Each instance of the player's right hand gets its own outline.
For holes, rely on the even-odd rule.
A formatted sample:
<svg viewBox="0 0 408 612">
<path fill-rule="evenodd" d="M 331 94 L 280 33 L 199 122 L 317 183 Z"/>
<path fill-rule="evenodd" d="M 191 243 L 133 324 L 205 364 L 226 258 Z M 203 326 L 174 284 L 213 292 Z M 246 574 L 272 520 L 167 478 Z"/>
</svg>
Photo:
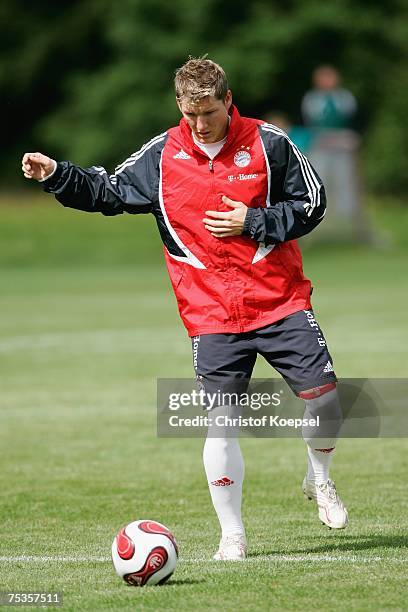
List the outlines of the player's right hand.
<svg viewBox="0 0 408 612">
<path fill-rule="evenodd" d="M 22 159 L 22 170 L 25 177 L 29 179 L 43 180 L 53 173 L 56 166 L 56 161 L 38 152 L 34 153 L 25 153 Z"/>
</svg>

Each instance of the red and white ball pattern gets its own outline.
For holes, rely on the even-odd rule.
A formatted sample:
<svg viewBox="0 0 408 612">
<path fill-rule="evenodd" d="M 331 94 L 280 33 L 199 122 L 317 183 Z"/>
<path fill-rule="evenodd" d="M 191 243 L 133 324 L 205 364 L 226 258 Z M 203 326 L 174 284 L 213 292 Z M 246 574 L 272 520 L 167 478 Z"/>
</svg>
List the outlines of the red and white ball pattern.
<svg viewBox="0 0 408 612">
<path fill-rule="evenodd" d="M 140 586 L 161 584 L 167 580 L 175 570 L 178 558 L 178 548 L 175 538 L 169 529 L 162 524 L 151 520 L 139 520 L 130 523 L 119 531 L 112 544 L 112 561 L 117 574 L 132 586 Z"/>
</svg>

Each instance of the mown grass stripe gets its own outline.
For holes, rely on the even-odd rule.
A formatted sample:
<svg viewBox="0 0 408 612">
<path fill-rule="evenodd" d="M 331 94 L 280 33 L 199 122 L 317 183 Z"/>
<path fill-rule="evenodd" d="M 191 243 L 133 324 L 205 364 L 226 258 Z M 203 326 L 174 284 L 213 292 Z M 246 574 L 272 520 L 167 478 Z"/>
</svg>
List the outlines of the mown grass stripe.
<svg viewBox="0 0 408 612">
<path fill-rule="evenodd" d="M 245 563 L 252 562 L 311 562 L 315 563 L 334 562 L 359 563 L 371 563 L 388 562 L 407 563 L 407 558 L 373 556 L 371 557 L 362 557 L 355 555 L 284 555 L 259 555 L 246 558 Z M 111 558 L 103 556 L 32 556 L 23 556 L 0 556 L 0 562 L 5 563 L 15 563 L 19 562 L 32 563 L 111 563 Z M 180 563 L 207 563 L 209 562 L 220 563 L 210 558 L 202 557 L 200 558 L 180 558 Z"/>
</svg>

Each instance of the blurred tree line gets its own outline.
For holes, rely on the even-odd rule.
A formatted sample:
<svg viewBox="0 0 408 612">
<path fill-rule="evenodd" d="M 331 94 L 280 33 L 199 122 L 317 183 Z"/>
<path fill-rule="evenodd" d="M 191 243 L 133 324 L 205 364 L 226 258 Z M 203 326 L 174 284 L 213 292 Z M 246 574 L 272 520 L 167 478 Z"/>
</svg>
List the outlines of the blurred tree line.
<svg viewBox="0 0 408 612">
<path fill-rule="evenodd" d="M 20 0 L 1 0 L 0 11 L 2 27 L 0 63 L 1 110 L 4 128 L 0 154 L 3 184 L 20 183 L 20 157 L 24 150 L 40 150 L 59 159 L 70 159 L 82 165 L 102 164 L 112 168 L 147 140 L 180 120 L 174 97 L 172 81 L 175 69 L 185 61 L 188 55 L 199 56 L 205 54 L 225 66 L 240 114 L 261 117 L 271 109 L 282 109 L 299 123 L 301 97 L 310 86 L 311 71 L 319 63 L 331 63 L 341 71 L 345 85 L 357 96 L 360 109 L 358 129 L 364 133 L 364 160 L 369 189 L 403 195 L 408 187 L 408 126 L 406 115 L 408 25 L 408 3 L 404 0 L 338 0 L 334 2 L 294 0 L 200 0 L 123 0 L 116 2 L 105 0 L 43 0 L 38 3 L 27 3 Z"/>
</svg>

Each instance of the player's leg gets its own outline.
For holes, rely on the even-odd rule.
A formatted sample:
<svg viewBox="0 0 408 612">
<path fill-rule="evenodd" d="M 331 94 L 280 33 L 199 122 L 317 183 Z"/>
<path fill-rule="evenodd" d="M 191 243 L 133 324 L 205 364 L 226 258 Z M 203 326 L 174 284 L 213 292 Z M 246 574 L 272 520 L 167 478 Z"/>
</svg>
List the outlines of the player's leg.
<svg viewBox="0 0 408 612">
<path fill-rule="evenodd" d="M 203 450 L 203 460 L 211 499 L 219 521 L 221 530 L 221 539 L 219 549 L 215 556 L 216 559 L 244 559 L 246 552 L 246 536 L 241 514 L 243 481 L 245 468 L 239 441 L 239 427 L 216 425 L 216 421 L 221 417 L 234 417 L 237 413 L 234 407 L 222 406 L 212 409 L 210 416 L 213 424 L 209 426 L 207 435 Z"/>
<path fill-rule="evenodd" d="M 209 414 L 211 420 L 203 450 L 203 461 L 212 502 L 218 517 L 221 529 L 221 540 L 219 550 L 214 558 L 221 559 L 244 559 L 246 550 L 245 531 L 241 516 L 242 490 L 244 475 L 244 463 L 239 442 L 239 427 L 224 426 L 225 420 L 216 418 L 238 416 L 237 407 L 233 405 L 221 405 L 214 408 Z M 208 334 L 192 338 L 194 366 L 198 384 L 206 393 L 243 392 L 251 375 L 256 358 L 256 350 L 251 345 L 247 334 Z"/>
<path fill-rule="evenodd" d="M 342 413 L 335 382 L 319 385 L 310 389 L 298 392 L 297 396 L 305 401 L 304 419 L 309 422 L 319 417 L 320 425 L 319 429 L 304 426 L 302 430 L 303 437 L 308 446 L 308 464 L 306 478 L 308 482 L 317 485 L 325 483 L 329 478 L 329 470 L 338 435 L 342 424 Z"/>
<path fill-rule="evenodd" d="M 305 400 L 305 418 L 309 421 L 319 416 L 321 425 L 318 437 L 312 429 L 304 426 L 302 434 L 307 445 L 308 455 L 308 469 L 302 485 L 304 494 L 310 499 L 316 500 L 320 520 L 331 528 L 345 528 L 348 523 L 348 513 L 336 490 L 335 484 L 330 478 L 329 470 L 342 422 L 342 412 L 335 383 L 321 385 L 297 394 Z"/>
<path fill-rule="evenodd" d="M 342 414 L 336 386 L 336 379 L 330 354 L 327 348 L 324 336 L 311 310 L 303 310 L 295 313 L 272 325 L 257 331 L 258 350 L 267 360 L 285 379 L 294 392 L 305 401 L 305 418 L 310 419 L 319 416 L 320 422 L 320 429 L 304 429 L 303 434 L 307 443 L 308 461 L 307 473 L 303 482 L 304 493 L 310 498 L 317 500 L 319 508 L 319 516 L 329 527 L 340 528 L 345 527 L 348 521 L 347 512 L 338 495 L 329 474 L 329 469 L 342 421 Z"/>
</svg>

